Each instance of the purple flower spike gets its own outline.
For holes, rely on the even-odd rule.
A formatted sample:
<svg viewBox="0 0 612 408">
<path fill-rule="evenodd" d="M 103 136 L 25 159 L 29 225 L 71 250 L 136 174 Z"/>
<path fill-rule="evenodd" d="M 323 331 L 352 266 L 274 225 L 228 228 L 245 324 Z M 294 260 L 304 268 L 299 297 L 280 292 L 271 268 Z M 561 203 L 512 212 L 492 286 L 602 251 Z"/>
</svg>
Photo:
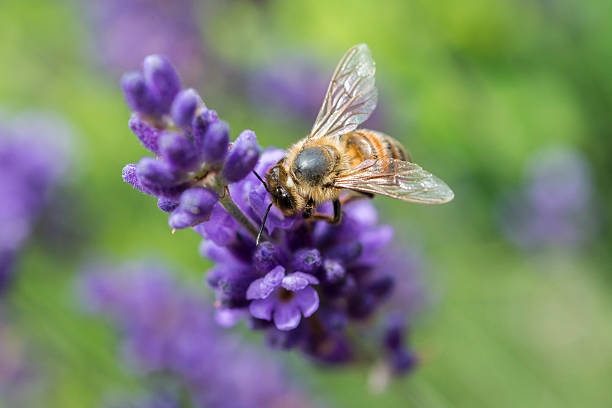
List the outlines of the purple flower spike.
<svg viewBox="0 0 612 408">
<path fill-rule="evenodd" d="M 229 143 L 229 127 L 227 123 L 222 121 L 215 121 L 209 125 L 201 141 L 202 156 L 205 162 L 210 163 L 217 163 L 222 162 L 227 154 Z"/>
<path fill-rule="evenodd" d="M 190 127 L 197 109 L 202 102 L 200 97 L 194 89 L 190 88 L 181 91 L 174 100 L 171 107 L 171 115 L 176 125 L 185 128 Z"/>
<path fill-rule="evenodd" d="M 193 170 L 199 163 L 199 159 L 193 143 L 188 137 L 181 134 L 169 131 L 164 131 L 161 136 L 159 141 L 160 153 L 164 160 L 171 164 L 174 169 L 181 170 Z"/>
<path fill-rule="evenodd" d="M 180 80 L 174 68 L 167 59 L 158 55 L 151 55 L 146 57 L 143 63 L 143 71 L 145 80 L 147 85 L 154 93 L 157 97 L 160 111 L 164 113 L 169 112 L 170 107 L 174 99 L 180 90 L 181 86 Z"/>
<path fill-rule="evenodd" d="M 133 113 L 129 120 L 128 124 L 133 133 L 137 136 L 145 148 L 156 154 L 159 154 L 158 143 L 159 135 L 160 133 L 158 129 L 144 121 L 140 117 L 137 113 Z"/>
<path fill-rule="evenodd" d="M 159 108 L 159 104 L 156 96 L 147 85 L 142 74 L 138 72 L 130 72 L 123 75 L 121 79 L 121 87 L 123 90 L 126 101 L 131 109 L 137 112 L 147 115 L 155 115 L 160 113 Z"/>
<path fill-rule="evenodd" d="M 223 176 L 230 182 L 236 182 L 246 177 L 254 168 L 259 158 L 260 153 L 260 149 L 254 132 L 250 130 L 244 130 L 239 136 L 233 144 L 232 148 L 229 153 L 223 171 Z"/>
<path fill-rule="evenodd" d="M 297 272 L 285 276 L 285 270 L 282 266 L 278 266 L 273 269 L 263 278 L 257 279 L 251 283 L 247 291 L 247 299 L 254 299 L 249 306 L 250 314 L 256 318 L 266 320 L 273 320 L 277 329 L 286 331 L 295 329 L 299 325 L 302 315 L 309 318 L 319 307 L 319 298 L 317 292 L 309 285 L 320 283 L 314 276 L 304 273 Z"/>
<path fill-rule="evenodd" d="M 173 212 L 169 219 L 169 224 L 172 228 L 183 229 L 208 219 L 214 206 L 218 202 L 218 197 L 216 193 L 208 189 L 199 187 L 189 189 L 182 193 L 178 207 Z"/>
</svg>

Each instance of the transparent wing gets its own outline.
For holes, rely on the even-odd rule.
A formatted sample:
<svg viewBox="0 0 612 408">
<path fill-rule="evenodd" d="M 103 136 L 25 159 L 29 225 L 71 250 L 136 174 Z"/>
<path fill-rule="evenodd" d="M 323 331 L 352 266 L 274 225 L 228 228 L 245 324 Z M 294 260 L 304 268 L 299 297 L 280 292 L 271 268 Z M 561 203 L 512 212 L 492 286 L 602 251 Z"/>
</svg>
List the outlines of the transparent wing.
<svg viewBox="0 0 612 408">
<path fill-rule="evenodd" d="M 375 64 L 368 46 L 364 44 L 359 44 L 348 50 L 337 66 L 330 83 L 323 103 L 310 134 L 307 139 L 316 139 L 326 136 L 339 136 L 355 130 L 359 124 L 365 121 L 375 109 L 377 101 L 377 91 L 375 85 Z"/>
<path fill-rule="evenodd" d="M 335 181 L 334 186 L 338 188 L 344 188 L 369 193 L 378 194 L 406 201 L 427 204 L 441 204 L 451 201 L 454 197 L 453 191 L 441 180 L 414 163 L 393 159 L 382 159 L 380 160 L 366 160 L 356 167 L 344 173 Z"/>
</svg>

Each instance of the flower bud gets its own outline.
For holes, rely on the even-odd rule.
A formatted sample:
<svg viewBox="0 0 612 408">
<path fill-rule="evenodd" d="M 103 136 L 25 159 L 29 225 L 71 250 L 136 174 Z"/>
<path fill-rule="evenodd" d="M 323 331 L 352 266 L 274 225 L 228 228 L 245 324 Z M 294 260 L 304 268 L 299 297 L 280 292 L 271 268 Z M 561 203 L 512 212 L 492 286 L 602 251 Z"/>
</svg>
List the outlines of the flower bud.
<svg viewBox="0 0 612 408">
<path fill-rule="evenodd" d="M 320 267 L 322 263 L 321 256 L 320 252 L 316 249 L 303 249 L 298 251 L 294 255 L 291 263 L 291 267 L 293 271 L 298 271 L 308 273 L 315 273 Z"/>
<path fill-rule="evenodd" d="M 159 197 L 157 204 L 159 209 L 160 209 L 165 212 L 169 213 L 173 211 L 178 207 L 179 203 L 179 202 L 173 199 L 162 197 L 160 199 Z"/>
<path fill-rule="evenodd" d="M 163 159 L 176 169 L 183 170 L 191 170 L 198 164 L 199 160 L 194 144 L 189 138 L 179 133 L 168 131 L 163 131 L 159 140 L 159 145 L 160 153 Z"/>
<path fill-rule="evenodd" d="M 270 242 L 265 241 L 259 244 L 255 250 L 253 257 L 253 263 L 256 270 L 260 273 L 267 273 L 275 267 L 279 265 L 280 251 L 275 245 Z"/>
<path fill-rule="evenodd" d="M 143 185 L 141 184 L 136 175 L 136 171 L 137 165 L 129 163 L 122 170 L 122 180 L 132 185 L 133 187 L 142 192 L 147 192 Z"/>
<path fill-rule="evenodd" d="M 223 169 L 223 175 L 228 182 L 236 182 L 247 176 L 254 168 L 259 158 L 260 153 L 260 149 L 257 143 L 256 137 L 254 132 L 250 130 L 244 130 L 239 136 L 233 144 L 232 148 L 229 153 Z"/>
<path fill-rule="evenodd" d="M 143 60 L 143 68 L 144 78 L 147 85 L 153 92 L 157 98 L 161 113 L 165 113 L 169 112 L 170 107 L 174 99 L 182 87 L 177 73 L 168 60 L 161 56 L 157 55 L 150 55 Z"/>
<path fill-rule="evenodd" d="M 156 115 L 160 113 L 159 107 L 159 103 L 154 92 L 150 89 L 141 73 L 135 71 L 133 72 L 129 72 L 123 75 L 120 82 L 126 102 L 131 109 L 137 112 L 147 115 Z"/>
<path fill-rule="evenodd" d="M 214 206 L 218 200 L 218 195 L 213 191 L 205 188 L 197 187 L 186 190 L 182 193 L 178 207 L 172 213 L 169 219 L 169 224 L 172 228 L 183 229 L 208 219 Z"/>
<path fill-rule="evenodd" d="M 203 142 L 205 134 L 209 126 L 219 120 L 216 111 L 208 109 L 196 116 L 193 120 L 192 125 L 194 138 L 194 142 L 199 152 L 203 152 Z"/>
<path fill-rule="evenodd" d="M 175 185 L 180 181 L 178 176 L 166 162 L 149 157 L 144 157 L 139 162 L 136 168 L 136 176 L 146 188 L 167 187 Z"/>
<path fill-rule="evenodd" d="M 174 100 L 171 107 L 171 115 L 176 125 L 184 128 L 191 126 L 196 110 L 202 101 L 197 92 L 194 89 L 191 88 L 180 91 Z"/>
<path fill-rule="evenodd" d="M 326 259 L 324 262 L 323 266 L 325 273 L 325 280 L 331 283 L 337 283 L 343 280 L 346 275 L 346 271 L 343 265 L 339 261 Z"/>
<path fill-rule="evenodd" d="M 217 163 L 222 162 L 227 154 L 229 143 L 229 127 L 226 122 L 220 121 L 215 121 L 208 126 L 201 141 L 201 151 L 203 160 L 208 163 Z"/>
<path fill-rule="evenodd" d="M 128 124 L 133 133 L 136 135 L 145 148 L 146 148 L 157 155 L 159 154 L 158 141 L 160 132 L 159 130 L 142 119 L 140 117 L 137 113 L 133 113 L 130 118 Z"/>
</svg>

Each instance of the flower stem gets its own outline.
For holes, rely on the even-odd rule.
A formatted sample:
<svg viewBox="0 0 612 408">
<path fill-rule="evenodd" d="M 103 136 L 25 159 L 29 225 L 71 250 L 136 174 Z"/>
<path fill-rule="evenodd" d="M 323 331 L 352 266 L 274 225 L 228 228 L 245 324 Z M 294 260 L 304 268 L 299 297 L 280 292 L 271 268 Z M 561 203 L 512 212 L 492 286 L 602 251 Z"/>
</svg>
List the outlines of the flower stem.
<svg viewBox="0 0 612 408">
<path fill-rule="evenodd" d="M 256 240 L 259 232 L 257 227 L 244 213 L 235 203 L 232 199 L 227 188 L 227 184 L 221 175 L 217 173 L 205 184 L 214 189 L 219 195 L 219 202 L 230 215 Z M 270 241 L 271 239 L 264 231 L 261 237 L 263 240 Z"/>
<path fill-rule="evenodd" d="M 235 220 L 245 228 L 249 234 L 256 238 L 258 234 L 258 229 L 248 218 L 242 211 L 233 201 L 230 196 L 226 192 L 225 196 L 221 196 L 219 200 L 221 204 Z M 265 232 L 261 235 L 264 240 L 270 240 L 269 236 Z"/>
</svg>

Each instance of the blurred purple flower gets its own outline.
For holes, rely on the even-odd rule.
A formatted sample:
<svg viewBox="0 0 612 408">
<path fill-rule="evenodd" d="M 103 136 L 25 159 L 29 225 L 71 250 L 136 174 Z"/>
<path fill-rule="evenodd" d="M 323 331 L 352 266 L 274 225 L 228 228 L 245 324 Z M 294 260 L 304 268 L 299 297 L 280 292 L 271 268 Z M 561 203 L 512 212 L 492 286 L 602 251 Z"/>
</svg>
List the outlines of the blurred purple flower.
<svg viewBox="0 0 612 408">
<path fill-rule="evenodd" d="M 0 400 L 8 406 L 26 406 L 28 399 L 33 397 L 35 390 L 37 384 L 35 380 L 36 375 L 32 366 L 32 362 L 27 358 L 27 346 L 20 335 L 7 322 L 5 316 L 0 315 Z"/>
<path fill-rule="evenodd" d="M 507 194 L 501 208 L 501 224 L 503 232 L 509 240 L 522 247 L 529 248 L 546 246 L 575 247 L 587 242 L 595 232 L 595 209 L 593 205 L 593 189 L 591 171 L 588 162 L 578 151 L 567 148 L 550 148 L 533 155 L 526 167 L 525 181 L 520 191 Z"/>
<path fill-rule="evenodd" d="M 95 57 L 101 59 L 101 63 L 116 73 L 120 73 L 136 65 L 147 55 L 156 53 L 167 56 L 178 65 L 188 80 L 193 80 L 202 74 L 205 52 L 199 18 L 200 10 L 197 2 L 193 0 L 107 0 L 103 1 L 83 1 L 92 31 L 96 50 Z"/>
<path fill-rule="evenodd" d="M 224 333 L 216 324 L 213 317 L 214 313 L 199 293 L 190 291 L 176 283 L 166 269 L 150 264 L 131 264 L 116 269 L 101 265 L 90 267 L 80 281 L 81 296 L 91 310 L 107 315 L 122 329 L 125 355 L 137 367 L 145 372 L 168 373 L 178 378 L 189 390 L 193 403 L 199 407 L 251 407 L 310 406 L 294 385 L 289 382 L 286 372 L 266 353 Z"/>
<path fill-rule="evenodd" d="M 273 59 L 270 63 L 262 66 L 247 75 L 249 96 L 257 108 L 269 108 L 271 115 L 292 115 L 310 124 L 314 123 L 317 114 L 321 106 L 330 78 L 329 72 L 320 69 L 310 56 L 303 55 L 290 55 Z M 364 124 L 364 127 L 380 128 L 383 123 L 382 111 L 379 107 Z"/>
<path fill-rule="evenodd" d="M 52 191 L 57 185 L 67 169 L 71 131 L 65 123 L 57 117 L 46 114 L 33 112 L 10 118 L 0 115 L 0 238 L 0 292 L 8 283 L 12 274 L 12 265 L 17 252 L 31 233 L 33 225 L 41 211 L 49 201 Z"/>
</svg>

